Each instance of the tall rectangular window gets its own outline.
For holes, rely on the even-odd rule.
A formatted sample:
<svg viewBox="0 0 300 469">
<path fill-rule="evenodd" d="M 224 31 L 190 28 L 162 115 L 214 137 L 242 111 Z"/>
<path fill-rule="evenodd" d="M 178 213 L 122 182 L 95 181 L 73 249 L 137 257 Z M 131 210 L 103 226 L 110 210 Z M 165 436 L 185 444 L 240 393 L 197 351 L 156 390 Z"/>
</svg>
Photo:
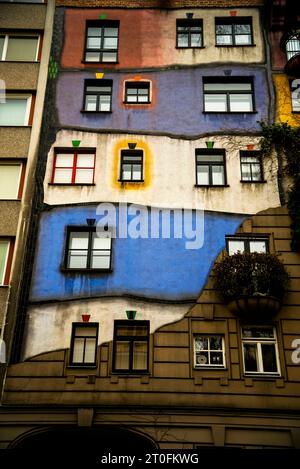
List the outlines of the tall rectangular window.
<svg viewBox="0 0 300 469">
<path fill-rule="evenodd" d="M 18 94 L 12 94 L 6 93 L 4 102 L 0 102 L 0 126 L 25 126 L 29 125 L 32 95 Z"/>
<path fill-rule="evenodd" d="M 0 33 L 0 60 L 5 61 L 15 61 L 28 62 L 37 61 L 38 59 L 39 39 L 40 41 L 39 35 L 33 35 L 17 33 L 2 34 Z"/>
<path fill-rule="evenodd" d="M 202 19 L 178 19 L 176 23 L 176 35 L 177 39 L 176 44 L 178 48 L 198 48 L 203 46 L 203 34 Z"/>
<path fill-rule="evenodd" d="M 11 239 L 4 238 L 0 238 L 0 285 L 7 285 L 9 284 L 9 280 L 11 263 L 13 252 L 13 243 Z"/>
<path fill-rule="evenodd" d="M 108 230 L 97 234 L 95 227 L 71 227 L 68 229 L 67 240 L 67 247 L 65 257 L 65 266 L 67 269 L 80 270 L 110 270 L 111 266 L 111 255 L 112 243 L 111 234 Z"/>
<path fill-rule="evenodd" d="M 224 341 L 223 337 L 219 335 L 214 335 L 210 336 L 206 335 L 198 335 L 194 337 L 194 352 L 195 354 L 194 359 L 195 367 L 198 368 L 208 367 L 221 368 L 225 368 L 225 362 Z"/>
<path fill-rule="evenodd" d="M 96 355 L 98 336 L 98 323 L 73 323 L 70 356 L 70 365 L 85 366 L 94 366 L 96 363 Z"/>
<path fill-rule="evenodd" d="M 25 169 L 25 164 L 21 162 L 12 160 L 0 160 L 0 199 L 5 200 L 14 200 L 22 198 L 22 189 L 24 177 Z"/>
<path fill-rule="evenodd" d="M 252 21 L 252 17 L 235 17 L 237 18 L 230 17 L 228 18 L 222 17 L 218 18 L 215 18 L 216 46 L 248 46 L 253 44 Z"/>
<path fill-rule="evenodd" d="M 244 326 L 242 329 L 242 345 L 244 368 L 245 374 L 278 374 L 280 373 L 276 334 L 275 330 L 272 326 L 264 327 Z"/>
<path fill-rule="evenodd" d="M 111 112 L 112 90 L 112 80 L 85 80 L 84 103 L 84 111 L 89 112 Z"/>
<path fill-rule="evenodd" d="M 259 182 L 263 181 L 263 176 L 261 156 L 260 152 L 250 151 L 240 151 L 241 176 L 241 181 L 246 182 Z"/>
<path fill-rule="evenodd" d="M 121 153 L 120 177 L 121 182 L 132 182 L 143 181 L 143 151 L 137 150 L 122 150 Z"/>
<path fill-rule="evenodd" d="M 72 149 L 62 149 L 56 148 L 55 151 L 53 169 L 51 181 L 52 184 L 74 184 L 72 185 L 80 184 L 82 185 L 94 183 L 95 161 L 95 149 L 88 148 Z"/>
<path fill-rule="evenodd" d="M 196 149 L 196 186 L 222 186 L 226 185 L 225 157 L 225 152 L 221 150 L 206 150 Z"/>
<path fill-rule="evenodd" d="M 118 56 L 118 47 L 119 25 L 119 21 L 102 20 L 98 21 L 88 21 L 87 24 L 85 58 L 85 62 L 104 62 L 113 63 L 117 62 Z"/>
<path fill-rule="evenodd" d="M 254 103 L 253 84 L 251 78 L 239 77 L 225 78 L 203 77 L 204 93 L 204 111 L 207 112 L 254 112 Z"/>
<path fill-rule="evenodd" d="M 148 363 L 149 359 L 148 357 L 149 353 L 149 321 L 139 321 L 120 320 L 115 321 L 114 330 L 113 371 L 124 372 L 147 372 L 149 367 Z"/>
<path fill-rule="evenodd" d="M 227 250 L 229 255 L 232 255 L 238 253 L 255 253 L 253 252 L 262 253 L 267 253 L 269 250 L 269 239 L 263 236 L 259 237 L 252 236 L 252 237 L 230 236 L 226 237 Z"/>
</svg>

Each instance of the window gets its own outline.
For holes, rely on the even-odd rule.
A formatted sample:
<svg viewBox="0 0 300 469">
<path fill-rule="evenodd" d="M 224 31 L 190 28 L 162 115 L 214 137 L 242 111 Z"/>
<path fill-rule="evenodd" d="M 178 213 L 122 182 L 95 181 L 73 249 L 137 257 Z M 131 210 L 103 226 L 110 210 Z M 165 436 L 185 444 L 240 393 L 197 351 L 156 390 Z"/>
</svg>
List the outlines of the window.
<svg viewBox="0 0 300 469">
<path fill-rule="evenodd" d="M 95 150 L 90 148 L 72 149 L 62 149 L 56 148 L 55 151 L 53 170 L 51 181 L 52 184 L 94 184 L 95 162 Z"/>
<path fill-rule="evenodd" d="M 299 33 L 297 33 L 297 34 L 289 38 L 289 39 L 286 43 L 286 49 L 287 59 L 289 60 L 296 55 L 300 53 L 300 42 Z"/>
<path fill-rule="evenodd" d="M 25 126 L 30 124 L 30 115 L 32 96 L 30 95 L 16 94 L 12 94 L 6 93 L 4 102 L 0 102 L 0 126 Z"/>
<path fill-rule="evenodd" d="M 252 24 L 252 18 L 248 17 L 228 18 L 223 17 L 215 19 L 216 43 L 217 46 L 244 46 L 253 45 Z"/>
<path fill-rule="evenodd" d="M 18 33 L 4 34 L 0 33 L 0 60 L 5 61 L 19 61 L 26 62 L 37 61 L 38 57 L 39 41 L 39 35 L 27 35 Z"/>
<path fill-rule="evenodd" d="M 150 84 L 149 82 L 137 81 L 128 81 L 126 82 L 125 83 L 125 102 L 131 104 L 146 104 L 150 103 Z"/>
<path fill-rule="evenodd" d="M 86 40 L 85 59 L 86 62 L 108 62 L 113 63 L 117 62 L 118 44 L 119 22 L 115 21 L 104 20 L 102 21 L 88 21 L 87 24 Z"/>
<path fill-rule="evenodd" d="M 215 367 L 224 368 L 225 366 L 224 341 L 223 337 L 218 335 L 214 336 L 208 336 L 205 335 L 201 336 L 194 336 L 194 349 L 195 353 L 194 360 L 196 368 L 209 367 Z"/>
<path fill-rule="evenodd" d="M 13 242 L 9 239 L 4 238 L 0 238 L 0 285 L 8 285 L 9 283 L 10 271 L 13 252 Z"/>
<path fill-rule="evenodd" d="M 261 156 L 259 152 L 251 151 L 240 151 L 241 177 L 241 181 L 246 182 L 263 182 L 263 176 Z"/>
<path fill-rule="evenodd" d="M 277 345 L 275 329 L 272 327 L 248 327 L 246 326 L 242 328 L 242 344 L 244 368 L 245 373 L 270 374 L 279 374 L 279 365 Z"/>
<path fill-rule="evenodd" d="M 176 24 L 177 40 L 176 44 L 178 48 L 197 48 L 202 47 L 203 43 L 202 36 L 202 20 L 196 19 L 184 20 L 186 19 L 178 19 Z"/>
<path fill-rule="evenodd" d="M 251 79 L 241 77 L 227 78 L 220 79 L 207 77 L 203 79 L 204 85 L 204 112 L 254 112 L 253 84 Z"/>
<path fill-rule="evenodd" d="M 110 270 L 111 264 L 111 234 L 108 230 L 97 234 L 95 227 L 73 227 L 68 229 L 67 238 L 67 246 L 65 263 L 66 269 L 83 270 L 91 269 L 100 270 Z"/>
<path fill-rule="evenodd" d="M 70 365 L 91 366 L 96 365 L 96 355 L 98 336 L 98 323 L 73 323 L 72 332 L 71 346 L 70 359 Z"/>
<path fill-rule="evenodd" d="M 84 112 L 111 112 L 112 88 L 112 80 L 85 80 L 84 108 Z"/>
<path fill-rule="evenodd" d="M 149 340 L 149 321 L 140 321 L 121 320 L 115 321 L 114 330 L 114 341 L 113 364 L 113 371 L 124 372 L 148 372 Z"/>
<path fill-rule="evenodd" d="M 10 200 L 21 199 L 25 172 L 25 165 L 21 162 L 10 160 L 0 160 L 0 199 L 5 200 Z"/>
<path fill-rule="evenodd" d="M 137 150 L 121 150 L 121 163 L 120 180 L 123 182 L 134 182 L 138 181 L 143 182 L 143 151 Z"/>
<path fill-rule="evenodd" d="M 205 150 L 198 149 L 196 152 L 196 186 L 222 186 L 226 185 L 225 157 L 225 152 L 221 150 Z"/>
<path fill-rule="evenodd" d="M 291 94 L 292 108 L 292 112 L 300 112 L 300 80 L 298 79 L 294 79 L 296 80 L 292 80 L 290 85 L 291 87 Z"/>
<path fill-rule="evenodd" d="M 229 255 L 235 254 L 239 252 L 242 253 L 246 252 L 251 253 L 255 252 L 260 253 L 267 253 L 269 250 L 268 242 L 268 238 L 258 237 L 240 237 L 226 237 L 227 249 Z"/>
</svg>

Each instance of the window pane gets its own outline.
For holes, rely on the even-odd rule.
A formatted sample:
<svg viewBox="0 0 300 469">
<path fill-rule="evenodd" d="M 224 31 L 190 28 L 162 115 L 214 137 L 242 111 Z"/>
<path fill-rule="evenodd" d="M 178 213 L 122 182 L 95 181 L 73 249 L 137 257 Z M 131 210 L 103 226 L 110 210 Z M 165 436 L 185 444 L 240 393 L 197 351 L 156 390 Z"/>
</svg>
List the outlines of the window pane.
<svg viewBox="0 0 300 469">
<path fill-rule="evenodd" d="M 93 169 L 77 169 L 75 177 L 75 183 L 82 184 L 88 184 L 93 183 L 93 177 L 94 173 Z"/>
<path fill-rule="evenodd" d="M 56 157 L 56 164 L 55 162 L 56 167 L 71 168 L 73 167 L 73 161 L 74 155 L 72 154 L 57 154 Z"/>
<path fill-rule="evenodd" d="M 91 267 L 91 268 L 96 269 L 109 269 L 110 267 L 110 251 L 101 251 L 95 250 L 92 252 Z"/>
<path fill-rule="evenodd" d="M 18 195 L 19 183 L 20 178 L 21 164 L 11 165 L 4 165 L 0 164 L 0 199 L 16 199 Z"/>
<path fill-rule="evenodd" d="M 81 167 L 89 168 L 93 168 L 94 166 L 94 161 L 95 155 L 93 154 L 81 154 L 81 153 L 77 155 L 77 168 L 83 168 Z"/>
<path fill-rule="evenodd" d="M 6 103 L 0 103 L 0 125 L 22 126 L 25 125 L 25 120 L 27 105 L 27 98 L 21 99 L 23 98 L 17 99 L 18 98 L 12 99 L 6 96 Z"/>
<path fill-rule="evenodd" d="M 118 28 L 106 28 L 108 27 L 104 28 L 104 36 L 106 37 L 108 36 L 113 37 L 117 37 L 118 35 Z"/>
<path fill-rule="evenodd" d="M 102 60 L 106 62 L 116 62 L 117 60 L 117 53 L 115 52 L 103 52 L 102 56 Z"/>
<path fill-rule="evenodd" d="M 214 162 L 223 162 L 224 157 L 223 156 L 223 155 L 205 154 L 203 154 L 197 153 L 197 161 L 200 162 L 207 162 L 205 163 Z"/>
<path fill-rule="evenodd" d="M 139 165 L 133 165 L 132 175 L 132 179 L 135 180 L 141 180 L 142 176 L 141 166 Z"/>
<path fill-rule="evenodd" d="M 198 165 L 197 168 L 197 184 L 200 185 L 209 185 L 209 166 L 203 165 Z"/>
<path fill-rule="evenodd" d="M 232 36 L 230 35 L 219 35 L 217 36 L 216 37 L 216 41 L 217 45 L 232 45 Z"/>
<path fill-rule="evenodd" d="M 3 284 L 4 280 L 6 263 L 7 259 L 8 252 L 9 246 L 9 241 L 0 239 L 0 284 Z"/>
<path fill-rule="evenodd" d="M 256 181 L 260 181 L 262 177 L 261 172 L 261 168 L 260 164 L 252 164 L 252 180 Z"/>
<path fill-rule="evenodd" d="M 138 102 L 142 103 L 146 102 L 147 103 L 149 101 L 148 94 L 142 94 L 144 95 L 139 95 L 138 100 Z"/>
<path fill-rule="evenodd" d="M 201 34 L 191 34 L 191 46 L 194 47 L 200 47 L 201 45 Z"/>
<path fill-rule="evenodd" d="M 224 24 L 223 25 L 219 24 L 220 25 L 216 25 L 216 33 L 219 34 L 223 34 L 228 35 L 232 34 L 232 25 Z"/>
<path fill-rule="evenodd" d="M 207 352 L 202 352 L 200 353 L 196 353 L 196 365 L 208 365 L 209 363 L 209 353 Z"/>
<path fill-rule="evenodd" d="M 92 249 L 103 249 L 101 250 L 110 249 L 111 247 L 111 237 L 108 235 L 98 236 L 96 231 L 94 234 L 93 232 L 93 240 Z"/>
<path fill-rule="evenodd" d="M 266 253 L 267 251 L 266 247 L 266 243 L 263 239 L 262 241 L 258 240 L 250 240 L 249 244 L 250 246 L 250 252 Z"/>
<path fill-rule="evenodd" d="M 96 96 L 88 95 L 87 94 L 86 99 L 85 110 L 90 111 L 96 111 L 97 109 L 97 98 Z"/>
<path fill-rule="evenodd" d="M 54 177 L 53 183 L 66 183 L 70 184 L 72 181 L 72 169 L 57 169 L 56 167 Z"/>
<path fill-rule="evenodd" d="M 121 341 L 115 343 L 115 368 L 121 370 L 129 370 L 129 357 L 130 343 L 125 341 L 119 342 Z"/>
<path fill-rule="evenodd" d="M 137 102 L 137 96 L 135 95 L 129 95 L 128 93 L 126 100 L 126 101 L 130 103 L 130 102 L 135 103 Z"/>
<path fill-rule="evenodd" d="M 258 371 L 257 360 L 257 346 L 254 344 L 243 344 L 244 356 L 245 367 L 245 371 L 250 372 L 254 372 Z"/>
<path fill-rule="evenodd" d="M 250 181 L 252 180 L 251 171 L 251 165 L 249 164 L 245 164 L 243 163 L 241 168 L 242 174 L 242 180 L 246 181 Z"/>
<path fill-rule="evenodd" d="M 136 370 L 147 370 L 147 351 L 148 347 L 146 342 L 139 342 L 135 341 L 133 344 L 133 369 Z"/>
<path fill-rule="evenodd" d="M 88 30 L 88 36 L 96 36 L 100 37 L 101 35 L 101 28 L 93 27 L 89 27 Z"/>
<path fill-rule="evenodd" d="M 275 344 L 261 344 L 262 355 L 263 361 L 263 371 L 266 372 L 277 372 L 278 370 L 277 371 L 276 353 Z"/>
<path fill-rule="evenodd" d="M 88 249 L 88 245 L 89 233 L 87 232 L 72 232 L 70 233 L 69 244 L 69 248 L 74 249 L 82 249 L 80 250 Z"/>
<path fill-rule="evenodd" d="M 74 342 L 73 353 L 72 362 L 75 363 L 83 363 L 83 362 L 84 356 L 83 358 L 84 350 L 84 339 L 80 338 L 75 338 Z"/>
<path fill-rule="evenodd" d="M 86 339 L 85 347 L 84 362 L 87 363 L 93 363 L 95 362 L 96 346 L 96 340 L 93 338 L 90 338 Z"/>
<path fill-rule="evenodd" d="M 97 37 L 88 37 L 87 42 L 87 48 L 90 49 L 95 49 L 99 50 L 101 45 L 101 39 Z"/>
<path fill-rule="evenodd" d="M 224 185 L 225 181 L 224 174 L 224 167 L 222 166 L 213 165 L 212 168 L 212 184 L 215 185 Z"/>
<path fill-rule="evenodd" d="M 219 352 L 210 352 L 210 364 L 213 365 L 223 365 L 223 354 Z"/>
<path fill-rule="evenodd" d="M 142 337 L 140 336 L 147 337 L 148 335 L 148 330 L 147 326 L 142 326 L 138 325 L 134 326 L 129 326 L 123 325 L 125 326 L 118 326 L 117 329 L 117 334 L 119 337 L 122 336 L 137 337 L 135 336 Z"/>
<path fill-rule="evenodd" d="M 195 350 L 197 351 L 208 350 L 208 337 L 196 337 L 195 340 Z"/>
<path fill-rule="evenodd" d="M 87 251 L 70 251 L 69 254 L 68 264 L 68 268 L 72 268 L 83 269 L 87 268 Z"/>
<path fill-rule="evenodd" d="M 128 165 L 124 164 L 122 166 L 122 179 L 125 180 L 131 180 L 131 166 L 129 163 Z"/>
<path fill-rule="evenodd" d="M 179 33 L 177 39 L 178 47 L 188 47 L 188 34 L 183 34 Z"/>
<path fill-rule="evenodd" d="M 86 52 L 85 56 L 85 60 L 88 62 L 100 62 L 100 53 L 94 52 Z"/>
<path fill-rule="evenodd" d="M 116 37 L 108 37 L 104 39 L 103 49 L 117 49 L 118 42 L 118 38 Z"/>
<path fill-rule="evenodd" d="M 252 43 L 250 35 L 236 35 L 235 38 L 235 44 L 238 45 L 248 45 Z"/>
<path fill-rule="evenodd" d="M 38 38 L 25 38 L 27 37 L 17 38 L 9 37 L 7 51 L 6 56 L 6 60 L 19 61 L 35 61 L 36 59 L 37 48 L 38 42 Z"/>
<path fill-rule="evenodd" d="M 229 240 L 228 243 L 228 251 L 229 255 L 232 255 L 238 253 L 238 252 L 243 253 L 244 253 L 245 249 L 245 244 L 243 240 Z"/>
<path fill-rule="evenodd" d="M 103 112 L 110 111 L 111 109 L 111 97 L 109 96 L 101 95 L 99 101 L 99 110 Z"/>
<path fill-rule="evenodd" d="M 204 103 L 205 111 L 222 112 L 227 112 L 226 95 L 224 94 L 206 94 L 204 97 Z"/>
<path fill-rule="evenodd" d="M 251 83 L 229 83 L 231 82 L 225 83 L 219 83 L 215 82 L 217 83 L 204 83 L 204 90 L 207 91 L 221 91 L 219 92 L 226 91 L 251 91 Z"/>
<path fill-rule="evenodd" d="M 213 350 L 222 350 L 222 338 L 220 337 L 211 337 L 210 340 L 210 349 Z"/>
<path fill-rule="evenodd" d="M 76 326 L 75 335 L 77 337 L 96 337 L 97 333 L 97 328 L 95 327 L 82 327 L 78 326 L 77 328 Z"/>
<path fill-rule="evenodd" d="M 244 338 L 274 338 L 274 331 L 272 327 L 257 328 L 253 327 L 243 327 L 242 330 L 242 334 Z"/>
<path fill-rule="evenodd" d="M 237 24 L 233 26 L 235 34 L 242 34 L 247 35 L 251 34 L 251 31 L 250 24 Z"/>
<path fill-rule="evenodd" d="M 233 111 L 244 112 L 249 112 L 253 111 L 252 102 L 252 95 L 250 94 L 239 94 L 235 95 L 231 94 L 230 97 L 230 111 L 235 112 Z"/>
</svg>

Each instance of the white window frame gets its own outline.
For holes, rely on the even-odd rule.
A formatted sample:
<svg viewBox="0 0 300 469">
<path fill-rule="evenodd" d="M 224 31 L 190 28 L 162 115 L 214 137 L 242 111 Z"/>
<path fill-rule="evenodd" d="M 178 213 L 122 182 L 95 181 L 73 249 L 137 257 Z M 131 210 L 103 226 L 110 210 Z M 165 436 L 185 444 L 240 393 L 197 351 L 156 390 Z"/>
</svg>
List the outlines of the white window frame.
<svg viewBox="0 0 300 469">
<path fill-rule="evenodd" d="M 0 276 L 0 286 L 6 285 L 4 283 L 4 281 L 6 276 L 7 270 L 7 265 L 10 249 L 11 244 L 11 240 L 7 238 L 1 238 L 0 236 L 0 241 L 3 241 L 7 242 L 7 248 L 6 255 L 3 272 L 2 277 L 2 279 Z"/>
<path fill-rule="evenodd" d="M 35 58 L 33 62 L 37 62 L 38 61 L 38 57 L 40 45 L 41 36 L 38 34 L 25 34 L 21 32 L 20 33 L 16 32 L 7 33 L 2 35 L 0 30 L 0 37 L 1 35 L 5 36 L 3 48 L 2 55 L 0 58 L 0 61 L 6 61 L 7 50 L 8 46 L 9 38 L 10 36 L 13 37 L 15 36 L 19 38 L 23 37 L 26 38 L 36 38 L 38 39 Z M 26 63 L 28 61 L 19 61 L 15 60 L 11 62 L 24 62 Z"/>
<path fill-rule="evenodd" d="M 19 166 L 19 175 L 17 187 L 16 194 L 14 199 L 8 198 L 2 198 L 0 195 L 0 200 L 19 200 L 18 196 L 20 191 L 20 186 L 21 180 L 24 164 L 22 161 L 19 161 L 0 159 L 0 169 L 2 165 L 3 166 Z"/>
<path fill-rule="evenodd" d="M 278 342 L 277 338 L 276 329 L 274 326 L 258 326 L 253 325 L 249 326 L 243 326 L 245 327 L 261 329 L 272 328 L 273 330 L 273 338 L 243 338 L 243 328 L 241 328 L 241 340 L 242 350 L 243 366 L 243 370 L 245 375 L 256 375 L 279 376 L 281 375 L 279 355 L 278 346 Z M 263 368 L 263 356 L 261 348 L 261 344 L 275 344 L 275 351 L 277 370 L 276 372 L 264 371 Z M 258 371 L 246 371 L 245 365 L 244 344 L 253 344 L 257 345 L 257 359 Z"/>
<path fill-rule="evenodd" d="M 208 368 L 221 369 L 225 369 L 226 367 L 225 347 L 225 343 L 224 336 L 221 334 L 206 334 L 196 333 L 198 334 L 194 334 L 193 340 L 194 352 L 194 367 L 198 369 Z M 210 364 L 212 363 L 205 364 L 201 364 L 197 363 L 197 359 L 195 342 L 197 337 L 202 337 L 206 338 L 210 340 L 211 338 L 216 337 L 221 338 L 222 342 L 222 350 L 216 350 L 216 352 L 222 353 L 223 360 L 223 364 Z M 204 350 L 201 352 L 206 352 L 210 353 L 210 349 L 208 350 Z"/>
<path fill-rule="evenodd" d="M 15 126 L 20 127 L 29 125 L 29 120 L 32 102 L 32 94 L 21 94 L 7 93 L 4 95 L 5 103 L 7 99 L 22 99 L 27 100 L 26 108 L 23 125 L 11 124 L 0 124 L 0 126 L 6 127 L 11 127 Z"/>
</svg>

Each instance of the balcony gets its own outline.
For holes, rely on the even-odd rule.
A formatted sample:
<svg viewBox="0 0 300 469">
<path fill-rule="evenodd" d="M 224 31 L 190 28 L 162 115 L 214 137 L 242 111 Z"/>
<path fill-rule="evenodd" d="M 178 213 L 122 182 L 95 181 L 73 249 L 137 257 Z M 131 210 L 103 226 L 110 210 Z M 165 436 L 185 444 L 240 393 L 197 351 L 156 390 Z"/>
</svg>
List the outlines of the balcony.
<svg viewBox="0 0 300 469">
<path fill-rule="evenodd" d="M 284 69 L 286 74 L 297 77 L 300 76 L 300 30 L 293 30 L 295 31 L 290 31 L 283 36 L 281 41 L 281 45 L 282 49 L 286 52 L 287 58 L 287 62 Z"/>
</svg>

